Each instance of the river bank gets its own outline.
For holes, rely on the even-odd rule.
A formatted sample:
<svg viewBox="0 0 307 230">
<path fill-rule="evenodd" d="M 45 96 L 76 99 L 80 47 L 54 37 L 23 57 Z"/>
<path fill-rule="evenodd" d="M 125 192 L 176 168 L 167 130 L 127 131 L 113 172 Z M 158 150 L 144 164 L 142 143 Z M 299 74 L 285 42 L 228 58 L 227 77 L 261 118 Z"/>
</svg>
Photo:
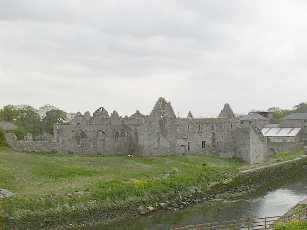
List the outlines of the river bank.
<svg viewBox="0 0 307 230">
<path fill-rule="evenodd" d="M 286 189 L 278 189 L 282 185 L 301 180 L 306 172 L 305 168 L 306 158 L 304 158 L 263 167 L 256 169 L 244 171 L 235 177 L 230 181 L 217 185 L 213 185 L 207 194 L 200 194 L 192 203 L 196 204 L 194 208 L 190 208 L 178 211 L 178 207 L 184 203 L 188 203 L 192 201 L 188 198 L 184 198 L 176 203 L 171 203 L 175 209 L 177 214 L 171 214 L 171 211 L 159 211 L 155 214 L 151 215 L 131 221 L 124 221 L 117 224 L 106 225 L 104 224 L 82 227 L 77 229 L 91 229 L 95 230 L 100 229 L 125 229 L 125 226 L 130 226 L 134 229 L 169 229 L 181 223 L 184 225 L 197 224 L 201 224 L 207 222 L 213 222 L 231 220 L 247 217 L 254 218 L 254 217 L 275 216 L 283 214 L 294 205 L 301 200 L 301 196 L 289 198 Z M 251 212 L 248 200 L 252 197 L 260 197 L 264 194 L 268 194 L 268 200 L 262 200 L 258 198 L 252 202 L 252 206 L 262 206 L 260 202 L 268 203 L 269 210 L 264 209 L 258 214 Z M 296 186 L 305 191 L 305 185 L 294 185 L 294 190 Z M 268 192 L 276 189 L 278 190 L 272 194 Z M 285 170 L 291 170 L 286 176 Z M 289 199 L 286 203 L 282 198 Z"/>
<path fill-rule="evenodd" d="M 276 226 L 276 230 L 298 229 L 306 229 L 307 227 L 307 223 L 306 219 L 307 215 L 307 199 L 303 199 L 305 200 L 299 202 L 296 206 L 293 207 L 278 220 Z"/>
<path fill-rule="evenodd" d="M 226 160 L 211 156 L 189 156 L 149 158 L 107 157 L 96 157 L 64 156 L 57 154 L 29 154 L 17 153 L 5 148 L 5 150 L 0 151 L 0 187 L 8 189 L 16 193 L 16 197 L 0 201 L 0 210 L 2 222 L 10 229 L 51 229 L 61 225 L 65 228 L 95 224 L 99 222 L 110 223 L 160 210 L 170 210 L 174 211 L 205 201 L 215 199 L 226 199 L 243 197 L 250 193 L 264 189 L 269 189 L 302 172 L 306 158 L 280 163 L 256 169 L 246 170 L 250 167 L 235 160 Z"/>
</svg>

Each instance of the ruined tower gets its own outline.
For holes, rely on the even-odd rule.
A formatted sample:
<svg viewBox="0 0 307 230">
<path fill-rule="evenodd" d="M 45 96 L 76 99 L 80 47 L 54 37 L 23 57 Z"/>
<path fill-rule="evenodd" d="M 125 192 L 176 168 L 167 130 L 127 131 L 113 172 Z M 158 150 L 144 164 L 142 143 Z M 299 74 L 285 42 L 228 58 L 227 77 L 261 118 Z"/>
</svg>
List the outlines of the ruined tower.
<svg viewBox="0 0 307 230">
<path fill-rule="evenodd" d="M 224 106 L 224 107 L 220 113 L 218 117 L 220 118 L 233 119 L 235 118 L 235 116 L 233 112 L 233 111 L 228 103 L 227 102 Z"/>
<path fill-rule="evenodd" d="M 157 119 L 164 118 L 176 118 L 176 116 L 170 102 L 167 102 L 165 98 L 161 97 L 160 97 L 156 103 L 150 115 L 150 117 L 155 118 L 159 118 Z"/>
</svg>

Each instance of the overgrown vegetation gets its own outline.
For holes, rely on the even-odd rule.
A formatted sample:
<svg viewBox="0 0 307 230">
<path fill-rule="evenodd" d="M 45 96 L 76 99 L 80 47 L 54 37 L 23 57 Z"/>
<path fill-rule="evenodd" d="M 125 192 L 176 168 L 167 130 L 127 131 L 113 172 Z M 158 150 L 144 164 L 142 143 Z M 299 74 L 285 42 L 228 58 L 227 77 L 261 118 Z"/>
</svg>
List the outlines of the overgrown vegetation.
<svg viewBox="0 0 307 230">
<path fill-rule="evenodd" d="M 282 161 L 292 160 L 299 157 L 304 155 L 304 150 L 298 150 L 300 151 L 292 152 L 283 152 L 277 153 L 273 155 L 272 160 L 277 162 Z"/>
<path fill-rule="evenodd" d="M 279 123 L 287 116 L 292 113 L 307 113 L 307 103 L 301 103 L 293 107 L 293 109 L 282 109 L 278 107 L 274 107 L 267 110 L 273 112 L 273 118 L 275 123 Z"/>
<path fill-rule="evenodd" d="M 5 138 L 4 132 L 0 127 L 0 148 L 2 145 L 2 147 L 7 145 Z"/>
<path fill-rule="evenodd" d="M 291 110 L 277 110 L 279 111 L 275 111 L 273 114 L 274 123 L 279 123 L 287 116 L 291 113 Z"/>
<path fill-rule="evenodd" d="M 280 224 L 275 227 L 275 230 L 306 230 L 307 228 L 307 222 L 305 221 L 299 221 L 293 220 L 295 221 L 290 221 L 289 223 L 285 224 Z"/>
<path fill-rule="evenodd" d="M 30 133 L 35 137 L 39 136 L 45 133 L 53 134 L 53 128 L 54 124 L 58 123 L 62 123 L 66 118 L 66 113 L 61 110 L 54 110 L 48 111 L 44 117 L 41 117 L 37 110 L 30 106 L 24 106 L 20 108 L 12 105 L 8 105 L 0 109 L 0 121 L 5 121 L 13 123 L 17 126 L 16 134 L 17 138 L 22 139 L 29 133 Z"/>
</svg>

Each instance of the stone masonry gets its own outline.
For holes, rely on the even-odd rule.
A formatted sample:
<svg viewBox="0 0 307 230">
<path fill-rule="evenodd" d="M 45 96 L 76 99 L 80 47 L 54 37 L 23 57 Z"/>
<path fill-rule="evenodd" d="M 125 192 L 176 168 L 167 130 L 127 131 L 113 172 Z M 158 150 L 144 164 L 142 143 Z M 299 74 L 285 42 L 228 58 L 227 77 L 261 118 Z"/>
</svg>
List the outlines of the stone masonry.
<svg viewBox="0 0 307 230">
<path fill-rule="evenodd" d="M 190 111 L 187 118 L 180 118 L 176 116 L 170 102 L 167 101 L 163 98 L 159 98 L 152 111 L 149 115 L 143 115 L 138 111 L 129 117 L 128 116 L 122 117 L 115 111 L 110 114 L 103 108 L 99 108 L 92 116 L 88 111 L 84 114 L 78 113 L 72 121 L 67 124 L 61 125 L 56 125 L 54 129 L 54 137 L 39 141 L 34 141 L 29 138 L 26 140 L 17 140 L 13 133 L 7 133 L 7 141 L 15 150 L 26 151 L 65 152 L 70 153 L 104 155 L 111 155 L 132 154 L 139 155 L 204 154 L 213 153 L 225 157 L 234 157 L 242 159 L 250 163 L 255 163 L 263 161 L 268 155 L 266 140 L 257 127 L 242 125 L 239 119 L 234 114 L 229 104 L 226 104 L 220 114 L 217 118 L 194 118 Z"/>
</svg>

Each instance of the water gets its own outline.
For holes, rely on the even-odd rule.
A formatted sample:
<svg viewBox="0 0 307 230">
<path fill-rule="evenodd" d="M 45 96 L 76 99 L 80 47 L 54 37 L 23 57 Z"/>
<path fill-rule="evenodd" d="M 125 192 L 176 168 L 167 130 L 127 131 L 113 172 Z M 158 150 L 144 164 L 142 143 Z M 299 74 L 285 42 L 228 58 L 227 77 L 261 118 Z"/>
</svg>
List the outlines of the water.
<svg viewBox="0 0 307 230">
<path fill-rule="evenodd" d="M 217 222 L 249 217 L 279 216 L 284 214 L 298 203 L 307 198 L 307 178 L 301 178 L 299 181 L 290 183 L 281 187 L 281 188 L 262 194 L 255 195 L 246 200 L 228 201 L 219 201 L 203 203 L 177 212 L 159 212 L 155 213 L 150 216 L 136 218 L 125 222 L 114 224 L 111 226 L 104 226 L 102 225 L 85 229 L 95 230 L 104 229 L 110 230 L 131 229 L 136 230 L 141 229 L 166 230 L 176 226 L 181 226 L 197 224 L 209 222 Z"/>
</svg>

